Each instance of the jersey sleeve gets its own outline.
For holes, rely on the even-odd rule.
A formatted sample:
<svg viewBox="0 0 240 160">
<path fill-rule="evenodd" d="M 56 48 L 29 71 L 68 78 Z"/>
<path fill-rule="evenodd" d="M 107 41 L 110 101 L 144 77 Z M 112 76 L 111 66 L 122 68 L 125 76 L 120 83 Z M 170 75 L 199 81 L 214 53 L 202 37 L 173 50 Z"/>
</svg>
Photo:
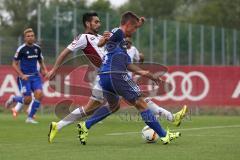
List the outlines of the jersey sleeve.
<svg viewBox="0 0 240 160">
<path fill-rule="evenodd" d="M 44 60 L 44 57 L 43 57 L 41 49 L 39 47 L 39 51 L 38 60 Z"/>
<path fill-rule="evenodd" d="M 87 44 L 87 39 L 86 39 L 87 37 L 83 35 L 80 35 L 78 36 L 72 41 L 73 42 L 66 47 L 73 52 L 75 52 L 79 50 L 79 49 L 83 49 L 86 48 Z"/>
<path fill-rule="evenodd" d="M 38 57 L 38 60 L 44 60 L 44 58 L 42 54 L 42 53 L 41 51 Z"/>
<path fill-rule="evenodd" d="M 120 42 L 124 40 L 124 34 L 122 30 L 118 28 L 116 28 L 112 30 L 112 35 L 109 40 L 109 41 L 116 42 Z"/>
<path fill-rule="evenodd" d="M 127 54 L 125 55 L 127 56 L 126 59 L 127 57 L 126 64 L 127 65 L 128 65 L 132 63 L 131 60 L 130 56 Z"/>
<path fill-rule="evenodd" d="M 140 54 L 136 47 L 134 47 L 134 55 L 133 59 L 137 62 L 141 61 L 140 60 Z"/>
<path fill-rule="evenodd" d="M 22 56 L 21 52 L 21 48 L 19 47 L 16 51 L 16 52 L 13 58 L 14 60 L 19 61 L 20 60 Z"/>
</svg>

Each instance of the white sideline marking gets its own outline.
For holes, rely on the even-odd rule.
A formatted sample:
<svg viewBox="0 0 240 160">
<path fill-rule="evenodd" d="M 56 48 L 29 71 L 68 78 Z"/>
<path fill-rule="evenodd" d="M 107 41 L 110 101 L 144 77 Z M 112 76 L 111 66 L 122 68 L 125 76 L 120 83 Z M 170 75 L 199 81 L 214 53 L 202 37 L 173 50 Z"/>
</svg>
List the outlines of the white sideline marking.
<svg viewBox="0 0 240 160">
<path fill-rule="evenodd" d="M 189 131 L 200 130 L 211 129 L 215 129 L 230 128 L 239 128 L 240 126 L 240 125 L 231 125 L 229 126 L 219 126 L 205 127 L 191 128 L 181 129 L 177 129 L 177 131 Z M 126 135 L 135 134 L 139 134 L 142 132 L 121 132 L 117 133 L 109 133 L 104 135 L 111 136 L 115 136 Z"/>
</svg>

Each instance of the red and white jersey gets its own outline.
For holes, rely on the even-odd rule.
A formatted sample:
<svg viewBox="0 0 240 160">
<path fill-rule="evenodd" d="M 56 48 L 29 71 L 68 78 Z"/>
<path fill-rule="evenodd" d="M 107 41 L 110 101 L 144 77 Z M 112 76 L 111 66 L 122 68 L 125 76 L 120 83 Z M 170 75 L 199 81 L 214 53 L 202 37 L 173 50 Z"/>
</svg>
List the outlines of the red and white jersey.
<svg viewBox="0 0 240 160">
<path fill-rule="evenodd" d="M 105 54 L 104 48 L 102 47 L 98 47 L 97 45 L 102 36 L 101 35 L 85 34 L 81 34 L 75 38 L 72 42 L 73 43 L 69 44 L 67 48 L 73 52 L 75 52 L 79 50 L 82 50 L 83 52 L 88 58 L 96 67 L 100 67 L 102 63 L 102 59 Z"/>
<path fill-rule="evenodd" d="M 139 62 L 140 59 L 139 52 L 136 47 L 132 46 L 130 47 L 132 48 L 127 49 L 127 52 L 131 59 L 132 64 L 134 61 L 136 62 Z"/>
</svg>

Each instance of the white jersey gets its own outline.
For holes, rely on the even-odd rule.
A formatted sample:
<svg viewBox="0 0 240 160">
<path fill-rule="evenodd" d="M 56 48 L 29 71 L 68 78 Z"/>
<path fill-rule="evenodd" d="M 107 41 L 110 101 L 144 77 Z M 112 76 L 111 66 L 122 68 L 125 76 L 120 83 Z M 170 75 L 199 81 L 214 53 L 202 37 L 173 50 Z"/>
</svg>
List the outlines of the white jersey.
<svg viewBox="0 0 240 160">
<path fill-rule="evenodd" d="M 100 67 L 102 62 L 102 59 L 105 54 L 104 48 L 102 47 L 98 47 L 97 45 L 102 36 L 101 35 L 85 34 L 81 34 L 75 38 L 72 42 L 73 43 L 69 44 L 67 48 L 73 52 L 75 52 L 81 49 L 88 58 L 96 67 Z"/>
<path fill-rule="evenodd" d="M 139 62 L 140 58 L 139 52 L 135 46 L 131 46 L 131 48 L 127 49 L 127 52 L 131 59 L 132 64 L 134 61 Z"/>
<path fill-rule="evenodd" d="M 69 44 L 67 48 L 73 52 L 75 52 L 79 50 L 82 50 L 83 52 L 88 58 L 96 67 L 100 67 L 102 63 L 102 60 L 104 56 L 106 53 L 104 49 L 104 47 L 98 47 L 97 45 L 99 41 L 102 37 L 101 35 L 85 34 L 81 34 L 73 40 L 71 44 Z M 97 76 L 94 81 L 92 85 L 92 94 L 91 99 L 98 101 L 101 103 L 104 102 L 103 92 L 101 87 L 99 83 L 99 77 Z"/>
<path fill-rule="evenodd" d="M 131 59 L 132 64 L 135 60 L 135 62 L 139 62 L 140 58 L 139 52 L 136 47 L 132 46 L 130 47 L 132 48 L 127 49 L 127 52 L 130 58 L 131 58 Z M 132 76 L 132 72 L 128 72 L 128 74 L 131 78 Z"/>
</svg>

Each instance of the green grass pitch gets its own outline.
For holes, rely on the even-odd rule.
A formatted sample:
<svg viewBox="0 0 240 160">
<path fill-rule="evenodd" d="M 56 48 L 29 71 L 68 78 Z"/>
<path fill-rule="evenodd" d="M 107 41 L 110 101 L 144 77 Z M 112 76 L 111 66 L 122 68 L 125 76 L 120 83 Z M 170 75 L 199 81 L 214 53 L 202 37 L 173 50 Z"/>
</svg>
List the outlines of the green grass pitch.
<svg viewBox="0 0 240 160">
<path fill-rule="evenodd" d="M 136 120 L 129 121 L 121 119 L 116 115 L 111 116 L 102 123 L 95 126 L 90 130 L 88 142 L 86 146 L 82 146 L 77 139 L 77 135 L 76 124 L 68 126 L 58 133 L 54 143 L 48 145 L 47 136 L 50 122 L 58 119 L 53 116 L 47 115 L 38 115 L 39 124 L 35 125 L 29 124 L 25 124 L 25 115 L 20 115 L 17 119 L 13 119 L 10 114 L 0 114 L 0 160 L 25 160 L 29 159 L 36 160 L 44 160 L 48 159 L 55 160 L 76 160 L 103 160 L 107 159 L 122 160 L 127 159 L 131 160 L 135 159 L 137 160 L 156 159 L 163 160 L 167 159 L 172 160 L 236 160 L 240 159 L 240 117 L 228 116 L 194 116 L 190 119 L 186 119 L 178 129 L 165 121 L 162 122 L 164 127 L 168 125 L 171 129 L 181 131 L 182 137 L 168 145 L 162 145 L 160 141 L 154 144 L 147 144 L 143 142 L 140 131 L 145 126 L 144 123 Z"/>
</svg>

